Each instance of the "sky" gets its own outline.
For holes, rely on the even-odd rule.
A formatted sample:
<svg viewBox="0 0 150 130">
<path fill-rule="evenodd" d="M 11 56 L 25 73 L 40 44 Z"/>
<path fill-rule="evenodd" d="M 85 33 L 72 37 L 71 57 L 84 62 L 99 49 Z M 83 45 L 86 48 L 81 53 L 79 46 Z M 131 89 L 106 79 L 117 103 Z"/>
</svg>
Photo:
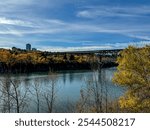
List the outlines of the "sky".
<svg viewBox="0 0 150 130">
<path fill-rule="evenodd" d="M 150 43 L 150 0 L 0 0 L 0 48 L 7 48 L 16 47 L 24 49 L 26 44 L 29 43 L 35 48 L 46 51 L 72 51 L 87 50 L 110 49 L 121 49 L 126 47 L 129 45 L 142 46 Z"/>
</svg>

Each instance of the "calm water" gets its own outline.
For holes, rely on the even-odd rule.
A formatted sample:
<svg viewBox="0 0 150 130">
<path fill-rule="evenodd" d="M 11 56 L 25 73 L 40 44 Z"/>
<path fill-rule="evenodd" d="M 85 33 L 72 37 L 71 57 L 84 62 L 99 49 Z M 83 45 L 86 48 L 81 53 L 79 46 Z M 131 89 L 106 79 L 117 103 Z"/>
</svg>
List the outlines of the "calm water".
<svg viewBox="0 0 150 130">
<path fill-rule="evenodd" d="M 115 100 L 116 99 L 123 95 L 125 91 L 122 87 L 117 86 L 112 83 L 112 79 L 113 75 L 116 70 L 116 68 L 109 68 L 105 69 L 102 69 L 100 73 L 99 72 L 85 71 L 74 71 L 70 72 L 70 71 L 57 72 L 57 74 L 52 74 L 48 75 L 47 73 L 33 74 L 27 75 L 21 74 L 23 75 L 13 75 L 9 76 L 3 75 L 0 76 L 1 82 L 0 100 L 1 108 L 1 112 L 8 112 L 7 107 L 6 101 L 9 99 L 5 99 L 7 95 L 7 94 L 3 92 L 3 87 L 7 85 L 11 85 L 10 90 L 14 95 L 13 90 L 14 92 L 13 87 L 14 86 L 7 83 L 8 79 L 15 80 L 14 83 L 16 83 L 20 102 L 24 102 L 20 105 L 21 107 L 20 112 L 38 112 L 37 107 L 38 101 L 39 101 L 39 112 L 48 112 L 47 102 L 46 98 L 51 100 L 52 88 L 52 84 L 54 87 L 53 91 L 54 99 L 53 112 L 66 112 L 70 110 L 68 109 L 72 109 L 71 107 L 75 106 L 76 102 L 79 101 L 81 89 L 86 91 L 87 89 L 93 81 L 92 79 L 94 78 L 94 80 L 98 81 L 99 86 L 103 86 L 103 93 L 106 93 L 106 89 L 107 90 L 107 94 L 109 101 Z M 14 106 L 15 108 L 15 101 L 13 98 L 12 100 L 8 102 L 11 103 L 11 112 L 16 112 Z M 37 99 L 37 94 L 38 92 L 38 96 L 39 100 L 38 100 Z"/>
</svg>

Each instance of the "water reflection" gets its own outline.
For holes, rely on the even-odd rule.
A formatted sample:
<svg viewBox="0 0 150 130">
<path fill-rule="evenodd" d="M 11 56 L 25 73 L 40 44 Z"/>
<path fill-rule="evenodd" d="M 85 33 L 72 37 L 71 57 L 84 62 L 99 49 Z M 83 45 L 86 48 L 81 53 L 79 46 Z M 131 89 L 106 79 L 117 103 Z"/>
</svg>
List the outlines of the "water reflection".
<svg viewBox="0 0 150 130">
<path fill-rule="evenodd" d="M 94 89 L 98 102 L 102 100 L 106 102 L 117 99 L 119 97 L 123 94 L 125 90 L 122 88 L 114 85 L 111 80 L 114 72 L 116 71 L 116 68 L 106 68 L 108 69 L 103 69 L 99 72 L 86 71 L 64 72 L 60 72 L 56 74 L 49 74 L 45 73 L 25 75 L 26 74 L 18 75 L 0 75 L 0 111 L 2 112 L 75 112 L 75 107 L 78 100 L 79 102 L 80 96 L 80 90 L 83 89 L 87 89 L 89 85 L 88 82 L 89 80 L 93 79 L 93 75 L 95 80 L 92 84 L 96 84 L 97 86 L 101 86 Z M 17 111 L 18 107 L 21 108 Z M 17 100 L 19 101 L 17 105 Z"/>
</svg>

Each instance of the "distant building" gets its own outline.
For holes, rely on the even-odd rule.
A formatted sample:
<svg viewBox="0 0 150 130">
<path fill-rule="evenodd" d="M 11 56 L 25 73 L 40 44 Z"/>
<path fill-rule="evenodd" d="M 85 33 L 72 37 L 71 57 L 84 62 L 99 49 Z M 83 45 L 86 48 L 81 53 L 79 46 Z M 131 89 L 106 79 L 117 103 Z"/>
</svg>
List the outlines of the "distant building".
<svg viewBox="0 0 150 130">
<path fill-rule="evenodd" d="M 12 47 L 12 51 L 22 51 L 20 48 Z"/>
<path fill-rule="evenodd" d="M 37 49 L 36 48 L 32 48 L 32 51 L 36 51 Z"/>
<path fill-rule="evenodd" d="M 14 47 L 12 47 L 12 51 L 15 51 L 19 48 Z"/>
<path fill-rule="evenodd" d="M 31 50 L 31 44 L 26 44 L 26 50 L 29 51 Z"/>
</svg>

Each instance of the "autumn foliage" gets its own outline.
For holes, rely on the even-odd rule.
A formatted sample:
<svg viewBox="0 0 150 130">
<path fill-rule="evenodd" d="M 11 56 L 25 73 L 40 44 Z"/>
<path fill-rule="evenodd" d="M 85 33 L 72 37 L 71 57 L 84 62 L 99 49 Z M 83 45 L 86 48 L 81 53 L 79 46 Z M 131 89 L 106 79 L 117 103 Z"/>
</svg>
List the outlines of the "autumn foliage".
<svg viewBox="0 0 150 130">
<path fill-rule="evenodd" d="M 32 72 L 49 71 L 50 69 L 55 70 L 61 70 L 72 69 L 70 70 L 77 69 L 89 69 L 90 67 L 90 60 L 92 56 L 84 55 L 80 55 L 62 54 L 52 53 L 48 52 L 34 51 L 14 51 L 3 49 L 1 49 L 0 52 L 0 72 L 3 73 L 9 72 L 10 73 L 23 73 Z"/>
<path fill-rule="evenodd" d="M 59 70 L 72 70 L 91 69 L 91 63 L 92 65 L 95 57 L 95 55 L 93 54 L 81 54 L 61 53 L 57 52 L 53 53 L 49 52 L 35 51 L 17 50 L 14 50 L 0 49 L 0 73 L 8 73 L 6 72 L 13 73 L 21 73 L 36 72 L 40 72 L 52 70 L 56 71 Z M 108 57 L 104 57 L 103 56 L 102 61 L 110 61 L 106 63 L 105 62 L 104 67 L 108 67 L 116 65 L 114 59 L 116 59 L 117 58 Z"/>
<path fill-rule="evenodd" d="M 119 85 L 123 86 L 128 87 L 128 91 L 127 92 L 124 96 L 120 98 L 119 103 L 122 110 L 122 111 L 129 112 L 150 112 L 150 46 L 146 46 L 142 48 L 138 48 L 131 46 L 129 46 L 129 47 L 121 52 L 120 56 L 117 61 L 119 65 L 117 69 L 119 70 L 115 73 L 115 75 L 113 81 Z"/>
</svg>

